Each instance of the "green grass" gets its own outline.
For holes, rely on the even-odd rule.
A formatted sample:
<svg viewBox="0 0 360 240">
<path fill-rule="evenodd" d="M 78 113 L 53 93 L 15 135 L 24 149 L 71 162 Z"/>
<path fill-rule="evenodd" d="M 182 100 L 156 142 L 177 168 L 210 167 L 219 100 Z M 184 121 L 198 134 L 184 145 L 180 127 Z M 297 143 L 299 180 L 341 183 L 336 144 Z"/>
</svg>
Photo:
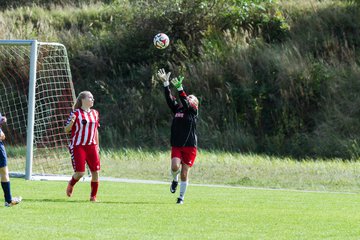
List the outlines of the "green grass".
<svg viewBox="0 0 360 240">
<path fill-rule="evenodd" d="M 360 161 L 345 161 L 338 159 L 304 159 L 300 161 L 290 158 L 271 157 L 263 155 L 234 153 L 226 152 L 213 152 L 200 149 L 194 165 L 191 170 L 190 175 L 190 183 L 205 184 L 215 184 L 237 186 L 293 189 L 302 190 L 328 191 L 351 192 L 360 193 Z M 107 177 L 151 180 L 164 181 L 169 181 L 170 177 L 170 150 L 161 151 L 157 150 L 131 149 L 101 149 L 101 169 L 100 176 Z M 25 156 L 20 156 L 19 148 L 13 148 L 7 147 L 9 159 L 9 167 L 10 171 L 24 170 Z M 64 164 L 69 175 L 72 173 L 70 158 L 66 156 Z M 60 162 L 51 157 L 48 161 L 58 167 Z"/>
<path fill-rule="evenodd" d="M 360 208 L 359 194 L 352 194 L 321 192 L 323 193 L 253 189 L 189 186 L 184 205 L 175 205 L 176 196 L 170 193 L 167 185 L 138 184 L 128 183 L 102 182 L 99 189 L 99 203 L 92 203 L 88 202 L 89 188 L 89 182 L 79 182 L 75 189 L 73 197 L 68 199 L 65 195 L 66 182 L 30 181 L 25 181 L 21 179 L 12 179 L 13 195 L 23 195 L 24 201 L 19 205 L 12 208 L 0 208 L 0 213 L 3 223 L 0 227 L 1 240 L 14 239 L 137 239 L 285 239 L 358 239 L 360 232 L 358 225 L 360 217 L 357 213 Z"/>
<path fill-rule="evenodd" d="M 261 155 L 224 152 L 215 152 L 200 150 L 190 174 L 190 183 L 222 184 L 238 186 L 266 187 L 273 188 L 282 188 L 304 190 L 329 191 L 360 192 L 360 161 L 344 161 L 337 159 L 306 159 L 299 161 L 289 158 L 272 157 Z M 120 150 L 104 150 L 101 155 L 102 167 L 102 176 L 108 176 L 120 178 L 126 178 L 169 181 L 170 171 L 170 151 L 151 151 L 131 149 L 122 149 Z"/>
</svg>

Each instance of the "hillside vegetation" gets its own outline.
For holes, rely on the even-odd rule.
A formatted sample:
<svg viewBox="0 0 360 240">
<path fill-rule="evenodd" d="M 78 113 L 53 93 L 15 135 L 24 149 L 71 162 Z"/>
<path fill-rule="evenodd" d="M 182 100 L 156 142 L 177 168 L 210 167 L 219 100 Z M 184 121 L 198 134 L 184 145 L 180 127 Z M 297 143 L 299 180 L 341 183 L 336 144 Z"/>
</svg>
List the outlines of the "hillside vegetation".
<svg viewBox="0 0 360 240">
<path fill-rule="evenodd" d="M 198 127 L 200 148 L 262 153 L 300 157 L 335 157 L 357 160 L 360 153 L 360 14 L 359 1 L 324 0 L 286 1 L 258 0 L 251 1 L 229 0 L 165 0 L 161 1 L 103 0 L 52 1 L 40 0 L 34 1 L 18 0 L 0 4 L 0 39 L 37 39 L 41 41 L 54 41 L 64 43 L 68 49 L 76 93 L 86 89 L 92 91 L 96 99 L 95 107 L 100 111 L 102 120 L 101 139 L 103 146 L 114 147 L 168 147 L 171 116 L 163 96 L 162 86 L 156 80 L 154 76 L 158 68 L 163 67 L 172 72 L 172 76 L 184 75 L 185 90 L 198 96 L 201 101 Z M 157 50 L 152 44 L 152 37 L 159 32 L 165 32 L 171 37 L 171 45 L 165 50 Z"/>
</svg>

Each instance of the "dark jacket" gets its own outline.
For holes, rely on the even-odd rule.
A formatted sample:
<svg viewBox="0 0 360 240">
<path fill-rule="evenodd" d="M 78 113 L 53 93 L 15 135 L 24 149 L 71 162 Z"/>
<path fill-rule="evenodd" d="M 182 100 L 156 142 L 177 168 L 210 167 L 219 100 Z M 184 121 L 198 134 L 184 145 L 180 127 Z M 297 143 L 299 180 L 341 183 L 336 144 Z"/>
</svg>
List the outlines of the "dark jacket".
<svg viewBox="0 0 360 240">
<path fill-rule="evenodd" d="M 198 114 L 198 110 L 190 106 L 187 100 L 185 90 L 178 91 L 180 100 L 180 103 L 178 103 L 175 97 L 171 93 L 169 86 L 164 87 L 165 91 L 165 97 L 168 105 L 174 114 L 171 127 L 171 146 L 176 147 L 188 146 L 197 147 L 197 135 L 196 126 Z"/>
</svg>

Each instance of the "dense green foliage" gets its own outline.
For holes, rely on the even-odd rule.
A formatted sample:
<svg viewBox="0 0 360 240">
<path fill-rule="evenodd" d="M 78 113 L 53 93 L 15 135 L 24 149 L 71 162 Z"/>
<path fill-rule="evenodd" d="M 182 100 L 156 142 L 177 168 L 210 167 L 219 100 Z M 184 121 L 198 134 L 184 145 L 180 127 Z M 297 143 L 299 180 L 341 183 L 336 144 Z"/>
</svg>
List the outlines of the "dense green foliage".
<svg viewBox="0 0 360 240">
<path fill-rule="evenodd" d="M 2 6 L 0 38 L 36 38 L 42 41 L 60 41 L 68 47 L 76 91 L 87 89 L 94 93 L 96 100 L 96 108 L 100 110 L 102 121 L 101 141 L 104 145 L 117 147 L 122 146 L 159 147 L 168 145 L 169 127 L 171 116 L 163 98 L 162 87 L 154 76 L 157 69 L 163 67 L 172 72 L 172 76 L 184 75 L 185 90 L 198 96 L 201 100 L 199 128 L 200 147 L 236 151 L 262 152 L 300 157 L 308 156 L 336 157 L 357 159 L 360 153 L 360 125 L 359 121 L 360 89 L 359 47 L 360 43 L 360 16 L 357 1 L 313 1 L 309 2 L 258 0 L 250 1 L 230 0 L 196 0 L 138 1 L 124 0 L 102 1 L 22 1 Z M 171 45 L 165 50 L 156 50 L 152 44 L 152 37 L 159 32 L 165 32 L 171 37 Z"/>
</svg>

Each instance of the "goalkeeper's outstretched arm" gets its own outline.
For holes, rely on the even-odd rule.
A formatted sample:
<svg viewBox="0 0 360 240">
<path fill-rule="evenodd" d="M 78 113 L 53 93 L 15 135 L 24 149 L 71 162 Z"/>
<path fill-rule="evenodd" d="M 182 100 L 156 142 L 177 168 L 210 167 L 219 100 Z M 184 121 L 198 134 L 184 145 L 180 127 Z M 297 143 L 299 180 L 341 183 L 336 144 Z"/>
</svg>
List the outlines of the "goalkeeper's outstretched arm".
<svg viewBox="0 0 360 240">
<path fill-rule="evenodd" d="M 192 109 L 191 110 L 195 111 L 195 114 L 197 114 L 198 104 L 198 100 L 196 96 L 192 95 L 187 95 L 184 90 L 182 84 L 184 77 L 182 76 L 177 77 L 179 78 L 173 78 L 171 81 L 178 91 L 181 103 L 186 110 Z"/>
<path fill-rule="evenodd" d="M 179 105 L 177 102 L 175 97 L 171 94 L 169 78 L 170 79 L 171 72 L 165 73 L 167 72 L 163 69 L 159 69 L 157 74 L 159 78 L 163 83 L 165 96 L 166 101 L 169 107 L 172 111 L 174 113 L 175 113 Z"/>
</svg>

